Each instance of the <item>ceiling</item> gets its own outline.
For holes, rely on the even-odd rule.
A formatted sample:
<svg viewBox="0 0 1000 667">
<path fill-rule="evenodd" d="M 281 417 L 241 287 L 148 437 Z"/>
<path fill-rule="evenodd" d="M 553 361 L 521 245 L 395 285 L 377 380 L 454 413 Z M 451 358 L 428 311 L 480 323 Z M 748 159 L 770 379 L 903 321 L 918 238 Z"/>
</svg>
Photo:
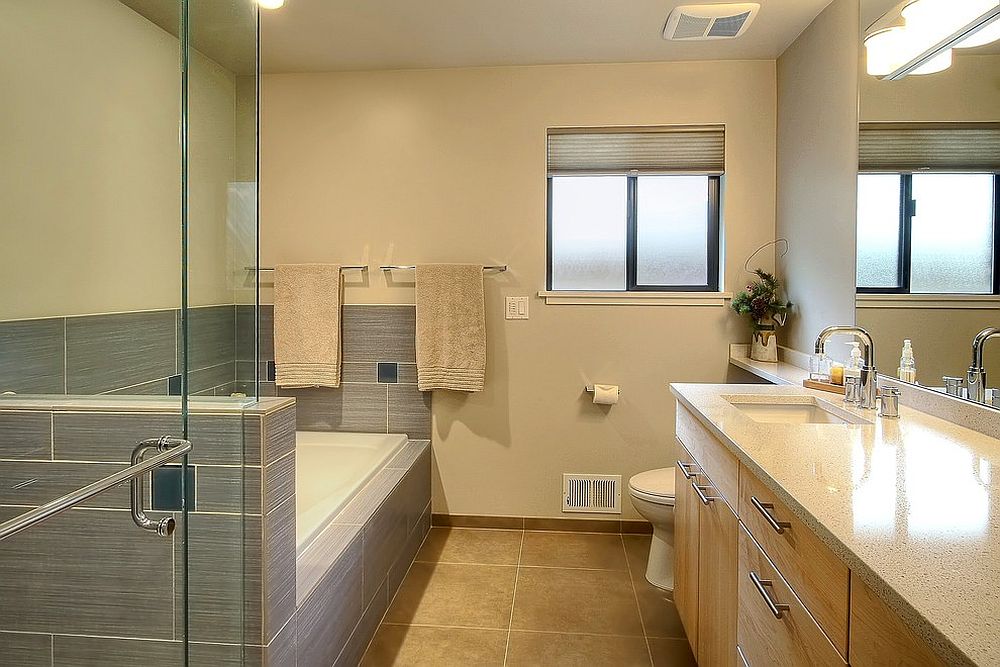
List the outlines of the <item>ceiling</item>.
<svg viewBox="0 0 1000 667">
<path fill-rule="evenodd" d="M 661 32 L 671 8 L 683 4 L 695 4 L 698 0 L 286 0 L 284 8 L 261 12 L 261 62 L 265 73 L 613 62 L 740 59 L 776 59 L 831 0 L 758 0 L 762 9 L 746 34 L 734 40 L 698 42 L 671 42 L 662 39 Z M 141 0 L 122 0 L 132 4 Z"/>
</svg>

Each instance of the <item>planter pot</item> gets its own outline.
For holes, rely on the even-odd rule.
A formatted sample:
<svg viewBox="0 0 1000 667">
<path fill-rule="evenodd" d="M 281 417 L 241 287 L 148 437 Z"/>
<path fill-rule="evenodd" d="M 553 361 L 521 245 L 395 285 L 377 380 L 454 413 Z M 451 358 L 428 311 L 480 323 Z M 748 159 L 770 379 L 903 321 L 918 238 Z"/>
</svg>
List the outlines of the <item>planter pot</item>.
<svg viewBox="0 0 1000 667">
<path fill-rule="evenodd" d="M 757 329 L 752 334 L 752 338 L 750 350 L 750 359 L 765 362 L 778 362 L 776 333 L 774 325 L 758 325 Z"/>
</svg>

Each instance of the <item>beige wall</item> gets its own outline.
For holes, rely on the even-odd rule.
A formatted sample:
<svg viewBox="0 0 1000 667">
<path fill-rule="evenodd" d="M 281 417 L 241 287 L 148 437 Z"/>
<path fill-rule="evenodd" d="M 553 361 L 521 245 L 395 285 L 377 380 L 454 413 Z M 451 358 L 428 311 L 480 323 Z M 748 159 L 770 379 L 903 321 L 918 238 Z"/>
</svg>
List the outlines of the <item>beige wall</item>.
<svg viewBox="0 0 1000 667">
<path fill-rule="evenodd" d="M 4 218 L 0 228 L 0 319 L 10 319 L 174 307 L 180 304 L 180 158 L 178 138 L 180 81 L 177 40 L 115 0 L 34 0 L 0 3 L 0 78 L 4 83 L 4 102 L 0 107 L 5 143 L 0 171 L 0 193 Z M 191 301 L 194 305 L 232 302 L 225 272 L 225 233 L 226 183 L 232 179 L 234 166 L 235 80 L 233 75 L 199 54 L 194 54 L 191 83 Z"/>
<path fill-rule="evenodd" d="M 882 308 L 857 308 L 857 323 L 872 332 L 879 355 L 878 365 L 883 373 L 896 376 L 903 339 L 911 339 L 916 361 L 918 382 L 926 386 L 943 387 L 942 376 L 946 375 L 963 377 L 971 361 L 971 344 L 975 335 L 988 326 L 1000 326 L 1000 311 L 972 309 Z M 991 387 L 1000 386 L 1000 344 L 992 340 L 984 357 Z"/>
<path fill-rule="evenodd" d="M 783 345 L 811 353 L 816 335 L 825 325 L 854 323 L 857 147 L 857 106 L 858 0 L 834 0 L 777 60 L 777 234 L 789 239 L 790 251 L 780 262 L 780 271 L 796 309 L 784 336 Z"/>
<path fill-rule="evenodd" d="M 545 283 L 545 140 L 547 127 L 723 122 L 727 125 L 727 169 L 724 198 L 727 289 L 739 287 L 744 257 L 774 234 L 774 62 L 757 61 L 660 64 L 558 66 L 265 76 L 263 83 L 261 151 L 262 263 L 321 261 L 404 263 L 439 261 L 508 263 L 509 272 L 487 276 L 488 370 L 486 391 L 469 396 L 437 391 L 434 398 L 435 512 L 511 515 L 559 516 L 562 472 L 629 474 L 674 463 L 673 403 L 668 382 L 721 382 L 727 378 L 728 343 L 747 340 L 746 328 L 724 307 L 549 306 L 535 296 Z M 387 276 L 376 270 L 363 285 L 350 277 L 345 299 L 352 303 L 413 303 L 413 288 L 406 273 Z M 622 403 L 607 410 L 589 403 L 582 387 L 592 381 L 620 384 Z M 502 303 L 505 295 L 531 295 L 529 321 L 504 321 Z M 625 516 L 636 516 L 625 499 Z"/>
<path fill-rule="evenodd" d="M 884 81 L 863 74 L 860 78 L 860 117 L 862 121 L 902 121 L 917 122 L 940 121 L 979 121 L 996 122 L 1000 113 L 1000 55 L 973 55 L 956 51 L 952 66 L 943 72 L 925 76 L 909 76 L 899 81 Z"/>
</svg>

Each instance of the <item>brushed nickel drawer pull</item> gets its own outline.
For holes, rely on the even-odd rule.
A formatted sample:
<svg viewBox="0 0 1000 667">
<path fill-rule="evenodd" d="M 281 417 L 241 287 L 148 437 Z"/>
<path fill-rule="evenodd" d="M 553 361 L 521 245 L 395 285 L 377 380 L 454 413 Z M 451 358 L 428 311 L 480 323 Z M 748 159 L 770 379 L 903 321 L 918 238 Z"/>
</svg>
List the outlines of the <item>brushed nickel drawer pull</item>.
<svg viewBox="0 0 1000 667">
<path fill-rule="evenodd" d="M 685 478 L 689 480 L 698 475 L 698 473 L 688 469 L 690 468 L 697 468 L 697 465 L 693 463 L 684 463 L 677 459 L 676 464 L 677 468 L 681 471 Z"/>
<path fill-rule="evenodd" d="M 692 486 L 702 503 L 707 506 L 712 502 L 718 499 L 718 497 L 705 495 L 706 491 L 712 488 L 711 485 L 699 485 L 695 482 L 692 482 Z"/>
<path fill-rule="evenodd" d="M 764 580 L 760 579 L 756 572 L 750 571 L 749 578 L 757 590 L 763 598 L 770 611 L 776 619 L 783 619 L 783 613 L 790 610 L 790 606 L 786 604 L 776 603 L 770 596 L 767 589 L 773 586 L 772 580 Z"/>
<path fill-rule="evenodd" d="M 774 530 L 779 534 L 783 534 L 786 528 L 791 528 L 791 523 L 787 521 L 777 521 L 770 512 L 774 507 L 773 503 L 762 503 L 754 496 L 750 496 L 751 503 L 760 513 Z"/>
</svg>

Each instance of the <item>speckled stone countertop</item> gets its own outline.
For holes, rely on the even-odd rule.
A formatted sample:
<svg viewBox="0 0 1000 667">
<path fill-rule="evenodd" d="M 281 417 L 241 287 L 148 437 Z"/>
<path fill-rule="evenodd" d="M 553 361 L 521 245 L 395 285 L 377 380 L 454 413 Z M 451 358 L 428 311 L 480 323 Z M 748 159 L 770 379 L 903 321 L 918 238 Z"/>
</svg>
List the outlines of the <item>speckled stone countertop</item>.
<svg viewBox="0 0 1000 667">
<path fill-rule="evenodd" d="M 899 419 L 881 419 L 874 410 L 847 409 L 872 423 L 855 425 L 764 423 L 753 420 L 724 397 L 750 393 L 778 403 L 784 395 L 809 395 L 843 410 L 838 396 L 792 386 L 671 384 L 671 392 L 836 553 L 949 664 L 1000 665 L 1000 440 L 901 405 Z"/>
</svg>

